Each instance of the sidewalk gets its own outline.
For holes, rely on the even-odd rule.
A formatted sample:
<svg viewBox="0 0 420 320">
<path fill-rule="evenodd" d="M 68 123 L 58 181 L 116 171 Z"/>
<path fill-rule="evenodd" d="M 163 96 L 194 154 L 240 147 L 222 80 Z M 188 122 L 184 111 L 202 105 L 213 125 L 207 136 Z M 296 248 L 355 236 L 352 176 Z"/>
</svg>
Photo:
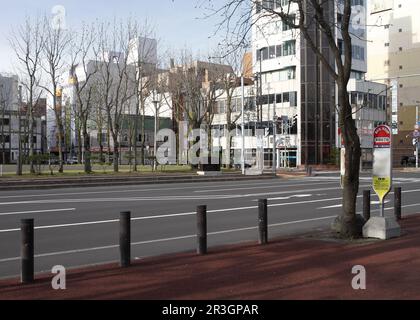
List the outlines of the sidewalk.
<svg viewBox="0 0 420 320">
<path fill-rule="evenodd" d="M 67 277 L 67 291 L 52 291 L 50 282 L 53 275 L 38 277 L 36 284 L 25 286 L 17 285 L 18 279 L 0 281 L 0 299 L 164 299 L 224 299 L 401 299 L 420 299 L 420 215 L 409 217 L 401 223 L 404 233 L 403 237 L 385 242 L 377 241 L 346 243 L 332 239 L 320 239 L 324 234 L 318 234 L 315 238 L 307 236 L 279 239 L 266 246 L 259 246 L 254 243 L 215 248 L 210 248 L 210 254 L 202 257 L 189 253 L 144 259 L 128 269 L 121 269 L 116 264 L 69 271 Z M 367 291 L 354 291 L 351 286 L 352 276 L 351 271 L 354 265 L 363 265 L 367 271 Z"/>
</svg>

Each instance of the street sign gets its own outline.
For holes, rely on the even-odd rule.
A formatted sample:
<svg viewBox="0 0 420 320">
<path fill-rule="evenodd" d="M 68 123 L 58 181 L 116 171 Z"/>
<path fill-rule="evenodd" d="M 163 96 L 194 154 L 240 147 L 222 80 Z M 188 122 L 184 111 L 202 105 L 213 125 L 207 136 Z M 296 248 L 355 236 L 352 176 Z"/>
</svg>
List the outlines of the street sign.
<svg viewBox="0 0 420 320">
<path fill-rule="evenodd" d="M 383 217 L 384 215 L 383 206 L 385 198 L 390 191 L 392 187 L 392 139 L 391 128 L 385 125 L 381 125 L 376 128 L 374 132 L 374 136 L 373 175 L 373 188 L 380 200 L 381 208 L 381 213 Z"/>
<path fill-rule="evenodd" d="M 341 148 L 341 158 L 340 162 L 341 168 L 341 178 L 340 180 L 341 188 L 344 188 L 344 179 L 346 171 L 345 168 L 345 158 L 346 152 L 345 148 Z"/>
</svg>

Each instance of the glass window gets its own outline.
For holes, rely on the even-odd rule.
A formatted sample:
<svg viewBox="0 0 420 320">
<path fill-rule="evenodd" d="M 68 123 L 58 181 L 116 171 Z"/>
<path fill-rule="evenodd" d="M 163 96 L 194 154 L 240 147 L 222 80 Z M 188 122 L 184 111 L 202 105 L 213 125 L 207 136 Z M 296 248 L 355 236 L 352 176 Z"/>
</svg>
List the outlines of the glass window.
<svg viewBox="0 0 420 320">
<path fill-rule="evenodd" d="M 276 58 L 276 46 L 270 46 L 269 49 L 269 58 L 272 59 Z"/>
</svg>

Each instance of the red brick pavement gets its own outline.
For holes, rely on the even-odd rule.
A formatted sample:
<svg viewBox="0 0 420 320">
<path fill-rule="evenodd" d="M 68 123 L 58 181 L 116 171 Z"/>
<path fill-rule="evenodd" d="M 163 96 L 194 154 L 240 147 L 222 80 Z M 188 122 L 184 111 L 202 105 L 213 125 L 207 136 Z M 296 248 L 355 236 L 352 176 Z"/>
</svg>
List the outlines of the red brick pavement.
<svg viewBox="0 0 420 320">
<path fill-rule="evenodd" d="M 67 290 L 55 291 L 51 288 L 52 275 L 38 276 L 35 284 L 23 286 L 18 284 L 18 279 L 0 281 L 0 299 L 6 300 L 15 299 L 140 299 L 144 300 L 191 299 L 342 299 L 420 299 L 420 215 L 407 218 L 402 224 L 404 234 L 401 238 L 388 241 L 379 241 L 364 243 L 347 243 L 302 237 L 277 239 L 267 246 L 259 246 L 254 243 L 211 248 L 209 255 L 201 257 L 191 253 L 180 254 L 149 258 L 137 262 L 131 267 L 123 270 L 114 264 L 69 271 L 67 277 Z M 367 271 L 367 291 L 354 291 L 351 286 L 352 275 L 351 270 L 354 265 L 364 265 Z"/>
</svg>

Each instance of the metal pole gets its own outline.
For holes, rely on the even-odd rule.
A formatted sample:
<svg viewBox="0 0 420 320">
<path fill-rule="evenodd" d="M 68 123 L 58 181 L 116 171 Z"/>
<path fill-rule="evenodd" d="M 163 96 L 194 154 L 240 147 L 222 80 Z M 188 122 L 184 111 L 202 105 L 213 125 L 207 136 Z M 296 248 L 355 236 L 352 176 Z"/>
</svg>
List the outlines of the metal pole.
<svg viewBox="0 0 420 320">
<path fill-rule="evenodd" d="M 380 216 L 384 218 L 385 216 L 385 211 L 384 213 L 385 209 L 385 204 L 383 200 L 382 201 L 380 204 Z"/>
<path fill-rule="evenodd" d="M 402 188 L 400 187 L 396 187 L 394 191 L 394 212 L 397 220 L 401 220 L 402 218 L 402 209 L 401 211 L 402 205 Z"/>
<path fill-rule="evenodd" d="M 157 155 L 156 157 L 157 151 L 157 111 L 157 101 L 155 101 L 155 111 L 154 128 L 154 168 L 155 172 L 157 168 Z"/>
<path fill-rule="evenodd" d="M 276 106 L 276 95 L 274 98 L 274 106 L 273 125 L 273 174 L 276 174 L 277 166 L 277 153 L 277 138 L 277 125 Z"/>
<path fill-rule="evenodd" d="M 119 241 L 120 245 L 120 267 L 129 267 L 131 259 L 131 228 L 130 224 L 131 220 L 131 212 L 120 212 L 120 237 Z"/>
<path fill-rule="evenodd" d="M 259 244 L 264 245 L 268 243 L 268 224 L 267 203 L 267 199 L 259 199 L 258 201 L 259 215 Z"/>
<path fill-rule="evenodd" d="M 241 79 L 242 94 L 241 103 L 241 116 L 242 128 L 241 126 L 242 134 L 242 141 L 241 158 L 242 174 L 245 175 L 245 132 L 244 113 L 244 97 L 245 93 L 244 84 L 244 77 L 242 74 Z"/>
<path fill-rule="evenodd" d="M 197 209 L 197 252 L 199 255 L 203 255 L 207 254 L 207 206 L 203 205 L 205 206 L 198 206 Z"/>
<path fill-rule="evenodd" d="M 419 140 L 417 137 L 416 150 L 416 169 L 419 169 Z M 419 107 L 417 104 L 416 109 L 416 123 L 417 121 L 416 125 L 420 124 L 419 123 Z"/>
<path fill-rule="evenodd" d="M 24 284 L 30 283 L 34 281 L 34 219 L 25 219 L 21 221 L 21 282 Z"/>
<path fill-rule="evenodd" d="M 371 215 L 370 209 L 371 203 L 371 194 L 370 190 L 364 190 L 363 195 L 363 214 L 365 221 L 368 221 L 370 219 Z"/>
</svg>

